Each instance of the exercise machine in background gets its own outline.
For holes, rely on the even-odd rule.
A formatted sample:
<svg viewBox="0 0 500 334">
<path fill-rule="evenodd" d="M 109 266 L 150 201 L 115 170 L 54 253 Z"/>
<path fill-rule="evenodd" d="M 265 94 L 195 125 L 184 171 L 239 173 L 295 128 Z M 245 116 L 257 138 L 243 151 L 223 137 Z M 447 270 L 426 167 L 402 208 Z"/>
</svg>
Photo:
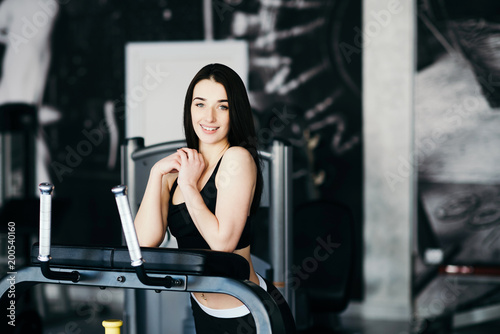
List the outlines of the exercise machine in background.
<svg viewBox="0 0 500 334">
<path fill-rule="evenodd" d="M 113 188 L 128 248 L 103 248 L 93 247 L 51 246 L 51 194 L 54 186 L 46 183 L 40 185 L 40 243 L 32 248 L 32 265 L 23 268 L 5 277 L 0 282 L 0 307 L 6 311 L 12 305 L 30 288 L 37 284 L 42 283 L 134 289 L 147 289 L 159 291 L 208 292 L 226 293 L 240 299 L 248 308 L 254 317 L 258 334 L 269 333 L 285 334 L 283 320 L 275 302 L 268 293 L 255 284 L 247 280 L 249 273 L 249 266 L 246 260 L 235 254 L 221 252 L 198 250 L 182 251 L 174 249 L 140 248 L 133 224 L 132 216 L 126 193 L 126 185 Z M 4 321 L 2 333 L 13 333 L 17 328 Z M 148 332 L 147 328 L 141 328 L 140 332 Z M 220 266 L 221 261 L 227 264 L 223 267 Z M 146 265 L 143 259 L 149 260 Z"/>
</svg>

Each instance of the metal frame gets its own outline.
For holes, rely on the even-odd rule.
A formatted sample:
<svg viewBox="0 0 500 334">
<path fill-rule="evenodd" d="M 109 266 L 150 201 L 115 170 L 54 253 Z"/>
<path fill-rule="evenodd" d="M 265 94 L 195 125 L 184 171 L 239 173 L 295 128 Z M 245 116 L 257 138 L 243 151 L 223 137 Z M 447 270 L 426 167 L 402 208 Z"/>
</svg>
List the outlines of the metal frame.
<svg viewBox="0 0 500 334">
<path fill-rule="evenodd" d="M 500 309 L 500 305 L 496 303 L 492 305 L 477 306 L 465 311 L 454 312 L 452 319 L 452 324 L 454 329 L 465 327 L 499 319 Z M 500 277 L 492 275 L 470 274 L 458 274 L 454 275 L 452 274 L 448 275 L 444 274 L 444 276 L 453 277 L 457 283 L 488 284 L 500 284 Z"/>
<path fill-rule="evenodd" d="M 251 281 L 238 279 L 237 273 L 234 278 L 192 274 L 192 268 L 180 269 L 175 265 L 182 262 L 184 252 L 171 249 L 159 251 L 172 257 L 172 263 L 161 261 L 161 269 L 156 269 L 153 274 L 146 272 L 142 253 L 133 224 L 131 210 L 126 193 L 126 186 L 116 186 L 112 190 L 115 197 L 127 244 L 128 252 L 131 261 L 129 266 L 122 269 L 121 265 L 115 268 L 117 249 L 112 250 L 93 247 L 60 246 L 65 255 L 57 254 L 55 261 L 51 255 L 51 199 L 54 186 L 48 183 L 43 183 L 38 186 L 41 193 L 40 202 L 40 244 L 32 249 L 33 257 L 38 247 L 38 257 L 39 265 L 32 265 L 21 269 L 17 272 L 9 272 L 0 282 L 0 307 L 9 310 L 27 289 L 39 283 L 44 283 L 136 289 L 162 291 L 206 292 L 227 294 L 235 297 L 245 304 L 253 316 L 257 333 L 285 333 L 285 327 L 278 305 L 269 293 Z M 232 255 L 231 263 L 249 266 L 245 260 L 235 254 L 225 254 L 227 262 Z M 112 255 L 110 261 L 93 263 L 90 270 L 87 262 L 95 257 L 100 258 L 105 254 Z M 215 255 L 210 251 L 197 251 L 203 256 Z M 80 255 L 83 249 L 85 255 Z M 148 324 L 142 324 L 145 329 Z"/>
<path fill-rule="evenodd" d="M 279 140 L 274 140 L 272 144 L 270 152 L 260 151 L 259 153 L 262 159 L 268 161 L 270 165 L 270 205 L 269 236 L 271 265 L 273 269 L 273 283 L 275 284 L 289 304 L 293 314 L 295 317 L 294 296 L 289 280 L 293 258 L 293 247 L 292 243 L 293 237 L 292 220 L 291 209 L 293 205 L 292 198 L 292 150 L 291 146 L 284 142 Z"/>
<path fill-rule="evenodd" d="M 10 199 L 17 198 L 25 199 L 34 197 L 34 191 L 36 170 L 36 152 L 35 135 L 38 124 L 37 110 L 35 106 L 23 103 L 7 103 L 0 106 L 0 122 L 5 122 L 0 127 L 0 207 Z M 12 154 L 15 153 L 12 148 L 13 143 L 20 138 L 23 140 L 23 162 L 21 166 L 23 174 L 23 185 L 22 189 L 13 189 L 11 184 L 13 163 Z"/>
<path fill-rule="evenodd" d="M 464 312 L 456 313 L 453 316 L 453 328 L 456 329 L 468 326 L 482 323 L 494 320 L 498 320 L 500 312 L 500 305 L 489 305 L 491 306 L 477 307 L 472 310 Z"/>
<path fill-rule="evenodd" d="M 163 291 L 206 292 L 223 293 L 231 295 L 239 299 L 248 307 L 254 318 L 256 325 L 257 333 L 274 333 L 278 334 L 285 333 L 283 321 L 278 311 L 278 306 L 268 293 L 255 284 L 249 281 L 241 281 L 229 278 L 188 275 L 176 274 L 168 274 L 176 279 L 180 279 L 184 281 L 184 286 L 168 288 L 161 286 L 152 287 L 141 283 L 136 273 L 132 272 L 78 269 L 81 279 L 77 282 L 54 280 L 44 277 L 39 266 L 30 266 L 21 269 L 15 273 L 9 274 L 0 281 L 0 304 L 2 308 L 10 303 L 9 292 L 12 282 L 14 282 L 16 297 L 20 297 L 26 290 L 37 284 L 42 283 L 60 284 L 78 286 L 86 286 L 137 289 Z M 52 270 L 57 272 L 63 269 L 53 266 Z M 163 277 L 159 274 L 149 274 L 154 277 Z"/>
</svg>

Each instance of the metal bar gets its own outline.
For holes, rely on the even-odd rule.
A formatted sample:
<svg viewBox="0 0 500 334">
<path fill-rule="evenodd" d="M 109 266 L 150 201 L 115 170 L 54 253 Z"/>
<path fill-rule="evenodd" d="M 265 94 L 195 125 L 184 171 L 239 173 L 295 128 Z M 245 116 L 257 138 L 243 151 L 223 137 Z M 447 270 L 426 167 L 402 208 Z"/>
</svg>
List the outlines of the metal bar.
<svg viewBox="0 0 500 334">
<path fill-rule="evenodd" d="M 256 328 L 258 334 L 265 333 L 271 333 L 276 334 L 281 333 L 285 333 L 283 320 L 276 302 L 261 288 L 257 285 L 249 281 L 245 282 L 217 277 L 190 276 L 188 279 L 188 291 L 209 292 L 207 291 L 218 293 L 224 293 L 235 297 L 244 303 L 254 317 Z"/>
<path fill-rule="evenodd" d="M 261 158 L 262 159 L 270 161 L 272 161 L 272 153 L 270 152 L 259 150 L 258 153 Z"/>
<path fill-rule="evenodd" d="M 456 283 L 463 283 L 484 284 L 500 284 L 500 276 L 472 275 L 443 275 L 443 276 L 453 280 Z"/>
<path fill-rule="evenodd" d="M 279 334 L 285 334 L 283 320 L 276 303 L 268 293 L 255 284 L 249 281 L 240 281 L 228 278 L 184 275 L 170 275 L 175 279 L 185 282 L 182 286 L 169 288 L 162 286 L 153 287 L 142 284 L 134 272 L 87 270 L 79 270 L 81 277 L 80 282 L 60 281 L 48 279 L 42 275 L 39 267 L 31 266 L 22 268 L 14 275 L 5 277 L 0 283 L 0 304 L 4 305 L 9 300 L 8 291 L 14 283 L 17 296 L 17 286 L 32 286 L 38 283 L 44 283 L 72 285 L 135 289 L 170 291 L 203 292 L 224 293 L 236 297 L 248 307 L 254 318 L 258 334 L 268 333 Z M 53 268 L 55 272 L 61 268 Z M 149 274 L 158 276 L 161 274 Z"/>
<path fill-rule="evenodd" d="M 182 280 L 183 284 L 179 286 L 172 286 L 172 288 L 167 288 L 163 286 L 158 286 L 152 287 L 141 283 L 135 272 L 95 270 L 81 270 L 77 268 L 81 278 L 78 282 L 62 280 L 55 280 L 44 277 L 39 266 L 29 266 L 19 270 L 13 275 L 15 284 L 27 282 L 36 283 L 42 283 L 89 286 L 120 288 L 142 289 L 168 291 L 186 291 L 186 280 L 187 276 L 179 274 L 170 276 L 175 279 Z M 0 291 L 2 298 L 5 298 L 5 294 L 9 289 L 11 285 L 7 275 L 0 283 Z M 53 272 L 61 272 L 65 269 L 52 267 Z M 148 274 L 153 277 L 163 277 L 165 274 Z"/>
<path fill-rule="evenodd" d="M 498 319 L 500 312 L 500 305 L 493 305 L 474 309 L 467 312 L 462 312 L 458 313 L 453 316 L 453 328 L 457 329 L 458 328 L 472 325 Z"/>
<path fill-rule="evenodd" d="M 213 0 L 204 0 L 203 3 L 204 26 L 204 37 L 205 41 L 211 41 L 214 39 L 213 28 L 213 13 L 212 6 Z"/>
<path fill-rule="evenodd" d="M 54 188 L 53 184 L 46 183 L 42 183 L 39 185 L 40 193 L 40 209 L 39 244 L 39 251 L 38 260 L 45 262 L 48 262 L 50 258 L 51 236 L 51 216 L 52 192 Z"/>
<path fill-rule="evenodd" d="M 126 243 L 129 251 L 131 261 L 131 265 L 135 267 L 142 265 L 144 261 L 143 260 L 137 236 L 135 229 L 130 206 L 128 200 L 126 192 L 128 186 L 122 185 L 111 188 L 114 194 L 121 221 Z"/>
<path fill-rule="evenodd" d="M 290 279 L 291 268 L 293 264 L 293 212 L 292 214 L 293 206 L 292 176 L 293 170 L 292 161 L 292 147 L 287 144 L 284 148 L 284 171 L 283 175 L 284 179 L 284 187 L 283 191 L 284 201 L 284 232 L 285 244 L 284 243 L 285 251 L 285 272 L 284 270 L 285 278 L 285 293 L 284 297 L 289 304 L 293 315 L 295 318 L 295 304 L 294 291 L 291 286 Z"/>
<path fill-rule="evenodd" d="M 3 139 L 4 151 L 2 152 L 4 159 L 4 173 L 3 177 L 4 187 L 4 199 L 9 199 L 13 197 L 14 189 L 13 191 L 12 182 L 13 177 L 12 170 L 13 166 L 12 159 L 12 133 L 4 133 Z"/>
<path fill-rule="evenodd" d="M 285 247 L 285 242 L 284 199 L 284 188 L 283 167 L 285 163 L 284 156 L 284 143 L 276 140 L 272 143 L 271 180 L 271 196 L 269 242 L 270 240 L 270 256 L 273 269 L 273 283 L 284 296 L 285 294 L 285 260 L 286 256 Z"/>
<path fill-rule="evenodd" d="M 129 195 L 129 201 L 131 209 L 132 215 L 135 216 L 139 206 L 137 198 L 135 192 L 135 166 L 134 162 L 132 158 L 132 154 L 137 150 L 144 147 L 144 139 L 140 137 L 127 138 L 125 142 L 121 147 L 121 183 L 127 185 L 131 191 Z"/>
<path fill-rule="evenodd" d="M 35 132 L 38 131 L 37 121 L 36 117 L 36 113 L 26 115 L 24 127 L 22 131 L 24 143 L 24 152 L 25 156 L 23 168 L 24 176 L 25 177 L 24 184 L 24 189 L 23 193 L 25 198 L 33 198 L 36 193 L 36 182 L 35 177 L 37 168 L 36 155 L 37 155 L 36 148 L 36 137 Z"/>
<path fill-rule="evenodd" d="M 5 188 L 6 188 L 5 183 L 6 183 L 5 172 L 5 148 L 4 133 L 0 132 L 0 208 L 1 206 L 2 208 L 6 193 Z"/>
<path fill-rule="evenodd" d="M 186 146 L 186 140 L 177 140 L 166 143 L 162 143 L 153 145 L 146 147 L 142 146 L 138 146 L 137 148 L 130 152 L 133 161 L 134 161 L 146 158 L 150 156 L 161 154 L 170 150 L 174 153 L 177 148 Z"/>
<path fill-rule="evenodd" d="M 135 165 L 131 154 L 140 148 L 144 147 L 144 139 L 140 137 L 134 137 L 132 138 L 127 138 L 121 146 L 121 183 L 128 185 L 129 188 L 135 190 Z M 137 324 L 136 295 L 139 291 L 129 290 L 125 290 L 125 298 L 124 317 L 127 321 L 124 327 L 124 334 L 137 334 Z M 134 215 L 138 209 L 138 203 L 134 190 L 132 190 L 132 193 L 129 197 L 129 202 L 132 214 Z M 125 244 L 124 235 L 122 235 L 122 244 Z"/>
<path fill-rule="evenodd" d="M 39 186 L 40 194 L 40 214 L 39 243 L 40 241 L 39 250 L 39 254 L 37 258 L 41 263 L 41 272 L 48 279 L 61 281 L 62 280 L 69 280 L 77 283 L 80 279 L 80 274 L 76 271 L 70 272 L 52 271 L 50 267 L 51 229 L 51 205 L 52 199 L 51 195 L 54 187 L 51 183 L 41 183 Z"/>
</svg>

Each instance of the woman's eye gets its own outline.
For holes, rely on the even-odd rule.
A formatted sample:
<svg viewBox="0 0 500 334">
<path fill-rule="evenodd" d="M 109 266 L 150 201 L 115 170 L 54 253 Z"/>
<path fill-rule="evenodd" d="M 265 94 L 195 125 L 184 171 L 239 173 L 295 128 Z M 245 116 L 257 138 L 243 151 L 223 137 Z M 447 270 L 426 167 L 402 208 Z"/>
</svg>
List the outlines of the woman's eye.
<svg viewBox="0 0 500 334">
<path fill-rule="evenodd" d="M 222 104 L 219 108 L 223 110 L 228 110 L 229 109 L 228 106 L 223 105 Z"/>
<path fill-rule="evenodd" d="M 202 103 L 198 103 L 194 105 L 197 107 L 202 108 L 204 107 L 204 104 Z"/>
</svg>

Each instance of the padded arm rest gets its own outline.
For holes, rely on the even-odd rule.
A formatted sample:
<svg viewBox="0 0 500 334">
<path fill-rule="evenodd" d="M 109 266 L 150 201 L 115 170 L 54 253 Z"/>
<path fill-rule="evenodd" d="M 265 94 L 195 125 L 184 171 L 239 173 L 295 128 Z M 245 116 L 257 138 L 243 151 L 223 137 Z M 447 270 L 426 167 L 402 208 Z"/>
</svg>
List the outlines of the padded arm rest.
<svg viewBox="0 0 500 334">
<path fill-rule="evenodd" d="M 145 158 L 158 155 L 158 157 L 165 156 L 167 152 L 171 151 L 174 152 L 178 148 L 186 145 L 186 140 L 176 140 L 178 141 L 173 141 L 165 143 L 161 143 L 153 145 L 146 147 L 140 147 L 137 151 L 133 152 L 131 156 L 134 161 L 140 160 Z"/>
<path fill-rule="evenodd" d="M 207 250 L 183 250 L 167 248 L 152 248 L 142 247 L 141 251 L 145 261 L 144 266 L 147 271 L 160 273 L 227 277 L 242 280 L 249 279 L 249 265 L 245 258 L 237 254 Z M 82 268 L 90 268 L 104 270 L 122 270 L 133 271 L 127 247 L 112 248 L 106 247 L 83 247 L 51 245 L 51 266 L 75 269 Z M 37 258 L 39 250 L 38 244 L 34 244 L 32 251 L 31 260 L 33 264 L 40 264 Z"/>
</svg>

